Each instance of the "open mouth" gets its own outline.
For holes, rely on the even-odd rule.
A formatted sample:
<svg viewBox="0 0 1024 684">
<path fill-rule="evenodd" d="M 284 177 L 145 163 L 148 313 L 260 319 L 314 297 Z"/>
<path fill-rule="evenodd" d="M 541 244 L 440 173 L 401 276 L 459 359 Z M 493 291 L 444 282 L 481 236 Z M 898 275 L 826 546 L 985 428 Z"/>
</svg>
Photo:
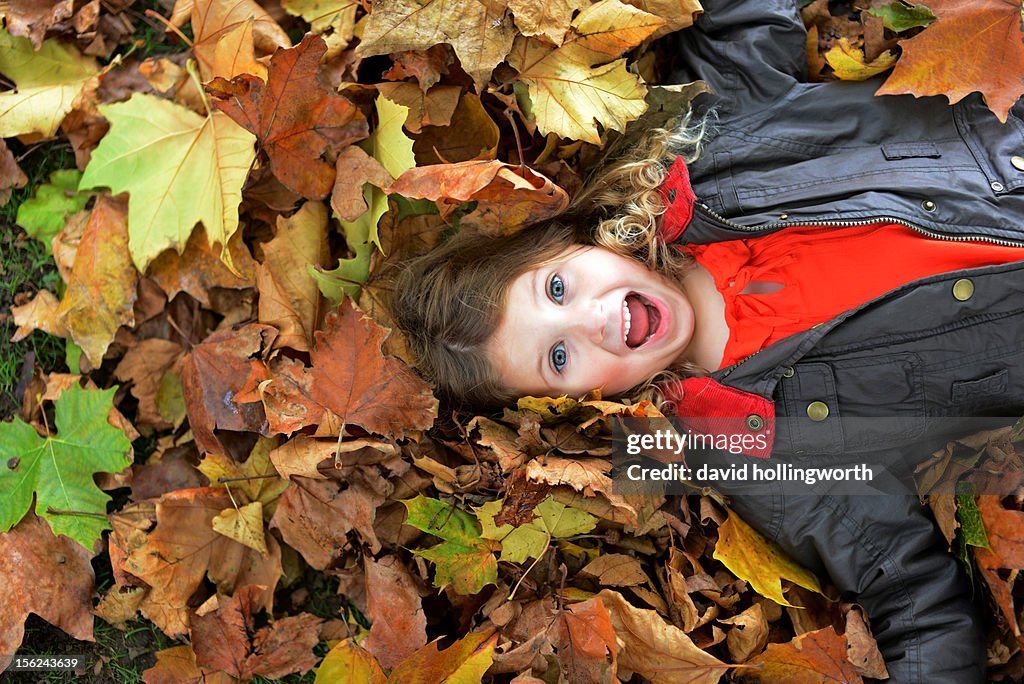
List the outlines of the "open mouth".
<svg viewBox="0 0 1024 684">
<path fill-rule="evenodd" d="M 661 314 L 655 305 L 638 293 L 628 293 L 623 302 L 623 314 L 625 323 L 624 330 L 624 340 L 627 347 L 635 349 L 646 343 L 657 331 L 661 322 Z"/>
</svg>

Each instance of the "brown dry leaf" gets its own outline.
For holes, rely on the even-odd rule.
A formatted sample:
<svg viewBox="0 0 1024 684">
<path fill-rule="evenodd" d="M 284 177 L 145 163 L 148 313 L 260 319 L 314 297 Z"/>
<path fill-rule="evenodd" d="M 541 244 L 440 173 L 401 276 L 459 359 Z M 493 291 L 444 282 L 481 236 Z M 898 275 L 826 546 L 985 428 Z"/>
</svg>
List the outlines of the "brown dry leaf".
<svg viewBox="0 0 1024 684">
<path fill-rule="evenodd" d="M 766 651 L 746 663 L 752 668 L 742 670 L 756 677 L 765 684 L 820 684 L 833 681 L 851 684 L 862 684 L 863 680 L 848 660 L 846 653 L 846 640 L 831 627 L 803 634 L 784 644 L 769 644 Z"/>
<path fill-rule="evenodd" d="M 268 588 L 263 592 L 260 605 L 268 610 L 272 607 L 273 590 L 282 572 L 280 548 L 271 536 L 267 537 L 269 557 L 265 559 L 258 553 L 214 531 L 211 522 L 221 511 L 232 506 L 231 499 L 224 489 L 200 488 L 170 492 L 162 496 L 156 505 L 157 527 L 147 535 L 144 543 L 130 551 L 122 564 L 124 570 L 144 581 L 151 587 L 139 610 L 171 637 L 183 636 L 189 627 L 188 602 L 208 574 L 221 592 L 231 592 L 238 586 L 257 584 Z"/>
<path fill-rule="evenodd" d="M 307 613 L 273 620 L 270 626 L 256 630 L 254 615 L 263 605 L 261 598 L 265 590 L 264 586 L 249 586 L 239 587 L 231 598 L 218 596 L 217 609 L 204 615 L 193 614 L 190 635 L 198 665 L 222 671 L 237 678 L 248 680 L 258 675 L 271 679 L 278 679 L 292 673 L 305 673 L 315 666 L 318 659 L 312 652 L 319 639 L 318 628 L 322 620 Z"/>
<path fill-rule="evenodd" d="M 386 187 L 394 180 L 382 165 L 358 146 L 349 146 L 342 150 L 336 162 L 336 177 L 330 200 L 331 207 L 337 217 L 344 221 L 352 222 L 369 209 L 363 195 L 363 184 L 368 183 L 378 187 Z"/>
<path fill-rule="evenodd" d="M 274 449 L 270 454 L 270 458 L 278 472 L 284 479 L 298 476 L 316 479 L 325 479 L 327 473 L 335 470 L 334 459 L 336 453 L 340 455 L 338 463 L 341 467 L 354 453 L 367 449 L 377 452 L 382 455 L 392 457 L 398 455 L 398 449 L 394 444 L 372 439 L 359 439 L 338 443 L 337 439 L 317 439 L 301 435 Z M 324 463 L 327 459 L 331 459 L 331 463 Z"/>
<path fill-rule="evenodd" d="M 570 605 L 559 614 L 554 626 L 553 644 L 558 651 L 558 658 L 562 674 L 568 682 L 609 683 L 617 682 L 617 657 L 618 647 L 615 630 L 609 613 L 598 596 L 583 602 Z"/>
<path fill-rule="evenodd" d="M 183 395 L 194 437 L 201 452 L 224 452 L 223 447 L 213 432 L 217 428 L 226 430 L 260 432 L 267 418 L 260 401 L 235 402 L 235 398 L 253 374 L 260 380 L 266 379 L 268 372 L 261 358 L 269 352 L 277 332 L 273 327 L 257 324 L 249 324 L 237 329 L 228 329 L 216 332 L 194 347 L 184 360 L 181 375 Z"/>
<path fill-rule="evenodd" d="M 449 215 L 460 205 L 469 201 L 478 201 L 478 208 L 463 221 L 472 221 L 491 233 L 513 232 L 515 228 L 555 216 L 566 208 L 568 201 L 566 193 L 546 177 L 527 168 L 498 161 L 482 160 L 413 168 L 403 174 L 385 191 L 398 193 L 408 197 L 430 199 L 438 204 L 443 216 Z"/>
<path fill-rule="evenodd" d="M 352 485 L 342 491 L 341 483 L 331 480 L 322 480 L 294 477 L 279 501 L 270 525 L 279 530 L 284 541 L 303 556 L 307 563 L 315 569 L 322 570 L 336 562 L 350 545 L 347 537 L 348 531 L 355 530 L 370 547 L 372 552 L 378 552 L 382 546 L 373 528 L 376 510 L 387 498 L 362 485 Z"/>
<path fill-rule="evenodd" d="M 112 586 L 103 596 L 95 608 L 93 613 L 119 630 L 123 631 L 127 630 L 127 622 L 135 617 L 146 594 L 145 588 L 135 587 L 128 588 L 123 591 L 117 586 Z"/>
<path fill-rule="evenodd" d="M 7 667 L 9 655 L 17 653 L 22 643 L 26 618 L 32 612 L 77 639 L 94 641 L 91 599 L 94 586 L 94 574 L 90 561 L 92 554 L 79 544 L 65 536 L 54 536 L 48 524 L 31 512 L 10 531 L 0 535 L 0 604 L 4 607 L 0 620 L 0 668 Z"/>
<path fill-rule="evenodd" d="M 252 378 L 257 384 L 258 397 L 263 403 L 271 433 L 290 434 L 308 425 L 317 425 L 317 435 L 324 436 L 336 434 L 342 429 L 341 419 L 312 398 L 313 375 L 300 360 L 279 356 L 270 362 L 268 379 Z M 249 399 L 248 386 L 243 391 L 242 398 Z"/>
<path fill-rule="evenodd" d="M 1024 512 L 1006 508 L 998 495 L 982 495 L 976 499 L 990 547 L 974 547 L 974 556 L 982 576 L 992 593 L 994 601 L 1006 620 L 1011 631 L 1019 640 L 1021 631 L 1018 622 L 1013 590 L 1015 573 L 1007 580 L 1000 571 L 1005 569 L 1016 570 L 1024 569 L 1024 542 L 1021 538 L 1020 530 L 1024 529 Z"/>
<path fill-rule="evenodd" d="M 474 79 L 478 93 L 482 93 L 492 71 L 508 54 L 516 33 L 512 18 L 504 3 L 496 0 L 427 0 L 422 3 L 412 0 L 384 0 L 374 6 L 363 30 L 362 41 L 356 50 L 357 54 L 365 56 L 413 50 L 425 50 L 441 43 L 451 44 L 464 70 Z"/>
<path fill-rule="evenodd" d="M 916 36 L 901 42 L 902 55 L 893 72 L 876 94 L 945 95 L 951 103 L 956 103 L 972 92 L 980 91 L 989 107 L 1002 122 L 1006 123 L 1009 109 L 1024 91 L 1020 76 L 1024 71 L 1024 28 L 1020 4 L 1003 0 L 931 0 L 926 4 L 938 20 Z"/>
<path fill-rule="evenodd" d="M 59 303 L 55 296 L 48 290 L 40 290 L 33 299 L 24 305 L 11 307 L 11 313 L 18 328 L 10 341 L 17 342 L 25 338 L 35 330 L 41 330 L 49 334 L 59 337 L 67 338 L 69 334 L 57 315 Z"/>
<path fill-rule="evenodd" d="M 516 471 L 527 459 L 528 455 L 518 443 L 518 436 L 516 432 L 505 425 L 482 416 L 477 416 L 472 419 L 467 426 L 467 431 L 471 432 L 475 430 L 479 432 L 479 436 L 476 441 L 479 446 L 488 449 L 480 455 L 485 460 L 494 460 L 505 473 Z M 539 498 L 534 504 L 539 503 Z"/>
<path fill-rule="evenodd" d="M 8 147 L 5 140 L 0 139 L 0 207 L 5 206 L 10 199 L 13 189 L 24 187 L 28 181 Z"/>
<path fill-rule="evenodd" d="M 207 308 L 211 308 L 210 292 L 211 288 L 243 289 L 254 286 L 254 273 L 256 264 L 242 239 L 242 231 L 236 231 L 228 240 L 228 254 L 238 273 L 233 274 L 221 260 L 219 250 L 214 250 L 210 245 L 204 229 L 200 224 L 193 232 L 187 242 L 183 253 L 179 255 L 175 249 L 167 249 L 151 262 L 147 270 L 148 276 L 155 281 L 171 301 L 180 291 L 189 294 Z"/>
<path fill-rule="evenodd" d="M 551 486 L 568 485 L 573 492 L 579 492 L 583 496 L 575 495 L 572 505 L 580 507 L 595 515 L 638 528 L 646 520 L 649 513 L 661 505 L 664 497 L 650 497 L 625 496 L 612 491 L 611 466 L 609 460 L 597 458 L 577 459 L 549 456 L 542 459 L 533 459 L 526 464 L 526 478 L 532 481 L 545 483 Z M 564 503 L 570 502 L 559 497 L 557 488 L 554 494 Z"/>
<path fill-rule="evenodd" d="M 26 37 L 31 41 L 35 50 L 39 50 L 48 29 L 72 17 L 74 0 L 7 0 L 0 8 L 0 17 L 5 18 L 7 31 L 12 35 Z"/>
<path fill-rule="evenodd" d="M 191 19 L 194 40 L 193 47 L 204 81 L 217 77 L 231 78 L 241 73 L 265 75 L 265 69 L 255 59 L 254 48 L 264 53 L 272 53 L 278 48 L 290 48 L 291 42 L 287 35 L 272 17 L 255 0 L 176 0 L 170 22 L 179 27 Z"/>
<path fill-rule="evenodd" d="M 589 563 L 580 570 L 581 574 L 594 578 L 603 586 L 628 586 L 632 587 L 650 582 L 638 559 L 625 554 L 615 553 L 605 553 Z"/>
<path fill-rule="evenodd" d="M 128 250 L 127 208 L 124 203 L 101 196 L 97 199 L 78 247 L 67 289 L 56 314 L 73 339 L 82 349 L 94 367 L 99 367 L 106 351 L 121 325 L 134 325 L 134 305 L 138 276 Z"/>
<path fill-rule="evenodd" d="M 732 661 L 738 663 L 743 663 L 762 651 L 767 643 L 769 632 L 769 627 L 761 605 L 756 603 L 734 617 L 717 620 L 721 623 L 731 625 L 726 636 L 727 647 Z"/>
<path fill-rule="evenodd" d="M 327 317 L 324 330 L 316 332 L 316 345 L 311 355 L 314 382 L 310 390 L 312 398 L 339 416 L 343 422 L 359 425 L 368 431 L 389 437 L 402 437 L 430 427 L 437 414 L 438 402 L 427 384 L 400 360 L 382 356 L 381 346 L 387 331 L 366 317 L 354 304 L 344 305 Z"/>
<path fill-rule="evenodd" d="M 366 581 L 367 615 L 372 622 L 370 633 L 363 645 L 385 669 L 392 669 L 427 643 L 426 617 L 416 581 L 397 555 L 387 555 L 375 560 L 370 556 L 363 557 Z"/>
<path fill-rule="evenodd" d="M 375 86 L 386 99 L 409 108 L 404 127 L 411 133 L 420 133 L 423 126 L 449 126 L 452 122 L 452 117 L 459 103 L 461 90 L 460 86 L 442 85 L 435 86 L 425 91 L 415 84 L 408 82 L 383 82 Z M 466 131 L 465 135 L 469 136 L 472 132 Z"/>
<path fill-rule="evenodd" d="M 196 664 L 196 655 L 191 645 L 181 645 L 159 651 L 155 653 L 157 660 L 156 664 L 142 673 L 142 681 L 146 684 L 233 684 L 239 681 L 227 673 L 200 667 Z"/>
<path fill-rule="evenodd" d="M 683 631 L 661 618 L 655 611 L 635 608 L 627 602 L 621 594 L 605 588 L 598 595 L 610 615 L 612 625 L 622 644 L 618 654 L 619 666 L 638 673 L 655 684 L 714 684 L 722 677 L 730 666 L 698 648 Z"/>
<path fill-rule="evenodd" d="M 392 682 L 446 682 L 453 684 L 460 682 L 480 682 L 491 664 L 498 636 L 491 627 L 478 631 L 469 633 L 444 650 L 440 651 L 436 640 L 418 650 L 394 669 L 388 679 Z"/>
<path fill-rule="evenodd" d="M 140 342 L 126 353 L 114 371 L 115 376 L 123 382 L 132 382 L 131 392 L 139 402 L 136 424 L 148 425 L 157 429 L 166 429 L 173 426 L 162 413 L 157 403 L 157 396 L 160 388 L 166 384 L 165 375 L 170 374 L 176 379 L 180 387 L 180 362 L 184 354 L 184 349 L 174 342 L 157 338 L 151 338 Z"/>
<path fill-rule="evenodd" d="M 425 126 L 413 144 L 413 148 L 418 166 L 442 163 L 453 163 L 478 159 L 492 159 L 496 157 L 500 134 L 498 127 L 481 103 L 480 98 L 474 94 L 467 93 L 458 101 L 458 105 L 452 113 L 449 125 L 435 125 Z"/>
<path fill-rule="evenodd" d="M 437 44 L 425 50 L 416 50 L 395 52 L 390 55 L 395 64 L 383 75 L 384 79 L 399 81 L 412 77 L 416 79 L 422 91 L 427 91 L 439 81 L 443 75 L 448 73 L 448 68 L 454 60 L 454 52 L 449 44 Z"/>
<path fill-rule="evenodd" d="M 268 81 L 246 74 L 228 80 L 216 78 L 207 87 L 217 108 L 229 115 L 233 120 L 254 134 L 269 157 L 272 172 L 288 188 L 310 199 L 319 200 L 329 196 L 335 181 L 333 155 L 341 148 L 368 135 L 368 126 L 365 117 L 349 100 L 325 88 L 317 79 L 320 59 L 326 50 L 323 39 L 310 33 L 296 48 L 276 51 L 270 61 Z"/>
<path fill-rule="evenodd" d="M 549 42 L 557 46 L 561 45 L 569 28 L 574 12 L 580 10 L 589 5 L 588 0 L 550 0 L 546 2 L 534 2 L 530 0 L 509 0 L 509 7 L 515 15 L 515 23 L 522 35 L 531 36 L 542 36 Z"/>
<path fill-rule="evenodd" d="M 847 642 L 847 656 L 852 665 L 861 676 L 877 679 L 888 679 L 889 675 L 876 641 L 871 633 L 866 620 L 863 608 L 856 604 L 845 605 L 845 630 L 844 634 Z"/>
<path fill-rule="evenodd" d="M 307 269 L 309 265 L 327 267 L 331 260 L 327 237 L 327 208 L 322 202 L 307 202 L 289 218 L 278 217 L 275 237 L 263 245 L 264 261 L 256 267 L 256 285 L 259 292 L 259 321 L 275 327 L 280 331 L 273 347 L 289 347 L 298 351 L 309 351 L 312 345 L 313 333 L 322 319 L 324 302 L 317 284 Z"/>
</svg>

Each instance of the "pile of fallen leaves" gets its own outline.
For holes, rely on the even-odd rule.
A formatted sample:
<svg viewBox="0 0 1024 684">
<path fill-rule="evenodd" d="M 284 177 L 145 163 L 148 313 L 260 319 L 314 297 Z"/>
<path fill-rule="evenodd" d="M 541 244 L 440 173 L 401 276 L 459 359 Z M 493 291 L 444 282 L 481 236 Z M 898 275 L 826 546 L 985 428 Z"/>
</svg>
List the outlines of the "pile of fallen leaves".
<svg viewBox="0 0 1024 684">
<path fill-rule="evenodd" d="M 455 229 L 504 233 L 560 213 L 605 144 L 637 120 L 642 127 L 680 113 L 702 86 L 654 86 L 670 66 L 672 43 L 655 39 L 688 27 L 703 9 L 695 0 L 424 0 L 279 0 L 180 0 L 156 13 L 128 0 L 16 0 L 1 5 L 0 202 L 28 181 L 17 163 L 40 145 L 70 145 L 78 167 L 56 171 L 17 211 L 17 224 L 51 251 L 64 285 L 13 308 L 19 338 L 36 329 L 67 339 L 70 374 L 32 375 L 19 417 L 0 425 L 0 655 L 18 652 L 27 615 L 34 612 L 78 639 L 92 640 L 93 616 L 120 627 L 140 614 L 183 644 L 160 652 L 144 682 L 242 681 L 311 671 L 323 682 L 447 681 L 706 682 L 746 675 L 768 681 L 854 681 L 886 674 L 861 610 L 825 597 L 817 578 L 788 560 L 710 495 L 667 500 L 611 490 L 609 421 L 616 415 L 658 415 L 652 407 L 585 398 L 525 399 L 499 416 L 442 416 L 430 390 L 410 369 L 408 352 L 381 305 L 383 285 L 375 277 L 390 263 L 427 251 Z M 1020 7 L 1004 1 L 846 4 L 835 15 L 819 0 L 804 7 L 812 78 L 864 78 L 897 65 L 883 92 L 946 93 L 953 100 L 978 89 L 1001 119 L 1022 89 Z M 989 588 L 1003 629 L 993 631 L 989 660 L 1013 678 L 1022 668 L 1017 569 L 1024 568 L 1021 501 L 965 496 L 932 498 L 941 526 Z M 336 584 L 344 609 L 329 617 L 304 611 L 309 578 L 318 574 Z M 132 37 L 142 22 L 166 29 L 167 55 L 139 60 Z M 1005 432 L 968 442 L 975 465 L 1013 451 L 1012 435 Z M 954 447 L 934 463 L 933 481 L 963 472 Z M 95 597 L 93 559 L 112 571 L 114 586 Z M 980 46 L 1009 55 L 993 70 Z"/>
</svg>

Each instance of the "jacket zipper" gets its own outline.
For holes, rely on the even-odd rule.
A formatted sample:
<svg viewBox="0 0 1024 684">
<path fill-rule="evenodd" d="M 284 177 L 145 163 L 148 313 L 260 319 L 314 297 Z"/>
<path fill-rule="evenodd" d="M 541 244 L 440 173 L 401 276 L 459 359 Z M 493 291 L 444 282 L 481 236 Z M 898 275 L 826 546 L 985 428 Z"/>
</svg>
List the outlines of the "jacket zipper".
<svg viewBox="0 0 1024 684">
<path fill-rule="evenodd" d="M 962 242 L 967 241 L 980 241 L 1010 247 L 1024 247 L 1024 243 L 1015 241 L 985 236 L 954 236 L 926 229 L 900 218 L 891 216 L 879 216 L 868 219 L 852 220 L 827 220 L 800 222 L 796 221 L 777 222 L 755 226 L 746 226 L 735 222 L 718 214 L 709 208 L 706 204 L 698 203 L 697 207 L 704 213 L 730 228 L 748 232 L 757 232 L 774 228 L 803 226 L 846 227 L 866 225 L 883 222 L 898 224 L 934 239 Z"/>
<path fill-rule="evenodd" d="M 953 236 L 925 229 L 898 217 L 884 216 L 858 220 L 827 220 L 804 222 L 778 222 L 753 226 L 745 226 L 720 215 L 709 208 L 706 204 L 697 203 L 698 209 L 714 219 L 730 228 L 748 232 L 758 232 L 766 229 L 801 226 L 850 227 L 885 222 L 901 225 L 919 233 L 934 239 L 959 242 L 970 241 L 981 241 L 1009 247 L 1024 247 L 1023 243 L 984 236 Z M 740 366 L 761 352 L 763 350 L 758 350 L 737 362 L 723 376 L 723 380 Z"/>
</svg>

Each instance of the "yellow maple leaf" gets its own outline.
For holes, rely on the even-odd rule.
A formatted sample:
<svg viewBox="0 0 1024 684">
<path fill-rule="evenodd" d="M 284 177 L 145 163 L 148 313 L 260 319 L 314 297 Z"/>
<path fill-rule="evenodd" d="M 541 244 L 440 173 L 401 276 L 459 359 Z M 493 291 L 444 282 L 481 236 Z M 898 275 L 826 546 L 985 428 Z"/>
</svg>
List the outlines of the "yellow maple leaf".
<svg viewBox="0 0 1024 684">
<path fill-rule="evenodd" d="M 205 118 L 169 101 L 149 95 L 136 93 L 128 101 L 98 107 L 111 124 L 110 130 L 93 153 L 79 185 L 83 188 L 108 187 L 115 193 L 129 192 L 129 250 L 140 273 L 164 250 L 172 247 L 181 253 L 197 222 L 203 222 L 210 245 L 221 245 L 221 260 L 232 266 L 226 243 L 238 228 L 238 206 L 241 200 L 241 190 L 255 156 L 255 137 L 219 111 Z"/>
</svg>

